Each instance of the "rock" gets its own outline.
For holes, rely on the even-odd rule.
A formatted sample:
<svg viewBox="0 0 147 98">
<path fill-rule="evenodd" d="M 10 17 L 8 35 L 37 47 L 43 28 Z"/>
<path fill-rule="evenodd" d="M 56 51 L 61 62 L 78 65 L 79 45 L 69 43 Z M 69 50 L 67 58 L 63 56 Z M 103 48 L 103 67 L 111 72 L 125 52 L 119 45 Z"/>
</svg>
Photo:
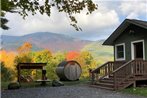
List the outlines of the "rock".
<svg viewBox="0 0 147 98">
<path fill-rule="evenodd" d="M 19 89 L 20 88 L 20 84 L 17 82 L 13 82 L 8 84 L 8 89 L 10 90 L 15 89 Z"/>
<path fill-rule="evenodd" d="M 60 86 L 64 86 L 64 85 L 61 81 L 55 80 L 52 81 L 52 86 L 56 87 Z"/>
</svg>

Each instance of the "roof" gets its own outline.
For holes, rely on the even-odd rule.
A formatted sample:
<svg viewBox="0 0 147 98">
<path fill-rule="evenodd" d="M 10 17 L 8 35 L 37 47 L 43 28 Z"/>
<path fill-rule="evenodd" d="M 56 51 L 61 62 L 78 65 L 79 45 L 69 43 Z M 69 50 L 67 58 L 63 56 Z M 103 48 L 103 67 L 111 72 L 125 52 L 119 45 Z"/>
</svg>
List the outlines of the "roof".
<svg viewBox="0 0 147 98">
<path fill-rule="evenodd" d="M 116 38 L 120 36 L 127 27 L 131 24 L 138 26 L 142 28 L 147 29 L 147 21 L 138 20 L 132 19 L 125 19 L 122 23 L 121 25 L 120 23 L 120 25 L 108 38 L 103 44 L 104 45 L 112 45 Z"/>
</svg>

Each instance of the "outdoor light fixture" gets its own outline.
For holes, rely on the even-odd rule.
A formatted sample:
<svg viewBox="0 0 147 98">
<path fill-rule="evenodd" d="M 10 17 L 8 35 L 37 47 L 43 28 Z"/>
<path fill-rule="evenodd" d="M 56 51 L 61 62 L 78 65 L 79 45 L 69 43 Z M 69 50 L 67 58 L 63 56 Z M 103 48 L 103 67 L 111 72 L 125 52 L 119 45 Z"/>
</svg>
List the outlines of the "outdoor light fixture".
<svg viewBox="0 0 147 98">
<path fill-rule="evenodd" d="M 134 30 L 129 30 L 129 34 L 132 35 L 136 34 L 135 33 Z"/>
</svg>

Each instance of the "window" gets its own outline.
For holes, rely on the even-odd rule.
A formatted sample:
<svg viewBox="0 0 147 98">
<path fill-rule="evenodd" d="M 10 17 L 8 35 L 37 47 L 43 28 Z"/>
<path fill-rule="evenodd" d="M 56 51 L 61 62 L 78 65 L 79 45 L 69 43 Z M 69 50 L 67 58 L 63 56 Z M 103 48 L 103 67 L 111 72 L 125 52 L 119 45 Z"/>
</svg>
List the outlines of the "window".
<svg viewBox="0 0 147 98">
<path fill-rule="evenodd" d="M 125 44 L 118 44 L 120 45 L 116 45 L 116 50 L 115 55 L 116 53 L 115 57 L 116 55 L 116 60 L 125 60 Z"/>
</svg>

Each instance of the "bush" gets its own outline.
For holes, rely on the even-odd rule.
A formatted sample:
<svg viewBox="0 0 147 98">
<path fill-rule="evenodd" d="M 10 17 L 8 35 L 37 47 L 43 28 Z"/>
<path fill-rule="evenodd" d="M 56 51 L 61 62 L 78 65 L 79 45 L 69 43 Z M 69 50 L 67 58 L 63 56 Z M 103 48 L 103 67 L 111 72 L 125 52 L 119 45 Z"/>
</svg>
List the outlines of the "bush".
<svg viewBox="0 0 147 98">
<path fill-rule="evenodd" d="M 14 78 L 13 77 L 14 72 L 13 71 L 6 67 L 5 66 L 3 62 L 2 62 L 0 66 L 1 66 L 1 81 L 6 82 L 6 81 L 10 81 Z"/>
<path fill-rule="evenodd" d="M 19 89 L 20 88 L 20 84 L 17 82 L 11 82 L 13 83 L 9 83 L 8 88 L 9 90 L 14 89 Z"/>
</svg>

